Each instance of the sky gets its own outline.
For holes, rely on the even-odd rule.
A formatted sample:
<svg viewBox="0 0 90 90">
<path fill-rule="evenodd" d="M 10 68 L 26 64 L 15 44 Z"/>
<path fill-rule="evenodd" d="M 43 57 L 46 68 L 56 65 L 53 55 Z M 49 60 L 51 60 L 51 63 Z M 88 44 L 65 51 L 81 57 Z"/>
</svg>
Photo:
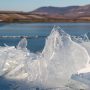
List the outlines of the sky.
<svg viewBox="0 0 90 90">
<path fill-rule="evenodd" d="M 27 11 L 25 12 L 29 11 L 32 11 L 40 7 L 47 6 L 63 7 L 66 6 L 79 5 L 83 5 L 90 4 L 90 0 L 0 0 L 0 10 L 4 10 L 7 11 L 5 10 L 14 11 L 12 10 L 17 11 Z"/>
</svg>

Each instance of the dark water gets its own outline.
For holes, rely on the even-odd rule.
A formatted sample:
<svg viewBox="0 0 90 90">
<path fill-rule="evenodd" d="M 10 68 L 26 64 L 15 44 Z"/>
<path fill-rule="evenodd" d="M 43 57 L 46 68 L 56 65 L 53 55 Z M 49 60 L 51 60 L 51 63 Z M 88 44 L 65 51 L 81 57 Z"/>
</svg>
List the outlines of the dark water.
<svg viewBox="0 0 90 90">
<path fill-rule="evenodd" d="M 90 32 L 90 23 L 31 23 L 33 24 L 29 23 L 23 24 L 18 23 L 14 23 L 12 24 L 0 24 L 0 36 L 24 36 L 22 35 L 29 36 L 34 36 L 38 35 L 41 36 L 48 36 L 50 33 L 54 25 L 58 25 L 62 27 L 62 29 L 71 35 L 82 35 L 86 33 Z M 45 38 L 40 38 L 38 39 L 28 39 L 28 49 L 29 49 L 33 52 L 39 51 L 43 49 L 45 42 Z M 0 39 L 0 46 L 3 46 L 5 42 L 7 45 L 13 46 L 12 45 L 16 46 L 20 40 L 19 38 L 14 39 L 10 38 L 2 38 L 4 39 Z"/>
</svg>

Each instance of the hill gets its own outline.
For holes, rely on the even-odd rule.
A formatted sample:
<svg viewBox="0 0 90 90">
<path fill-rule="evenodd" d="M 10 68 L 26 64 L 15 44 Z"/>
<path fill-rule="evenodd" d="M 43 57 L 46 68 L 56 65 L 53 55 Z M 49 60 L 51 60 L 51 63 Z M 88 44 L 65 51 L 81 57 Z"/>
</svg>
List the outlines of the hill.
<svg viewBox="0 0 90 90">
<path fill-rule="evenodd" d="M 90 5 L 85 5 L 83 6 L 76 6 L 60 7 L 50 7 L 52 6 L 46 7 L 41 7 L 35 10 L 30 12 L 26 12 L 12 11 L 0 11 L 0 22 L 90 22 Z"/>
<path fill-rule="evenodd" d="M 38 14 L 42 15 L 53 16 L 59 16 L 57 17 L 61 16 L 65 18 L 66 19 L 75 19 L 84 18 L 85 16 L 85 20 L 87 16 L 87 18 L 90 17 L 90 5 L 86 5 L 84 6 L 75 6 L 61 7 L 42 7 L 37 9 L 33 11 L 32 10 L 32 14 L 36 14 L 40 15 Z"/>
</svg>

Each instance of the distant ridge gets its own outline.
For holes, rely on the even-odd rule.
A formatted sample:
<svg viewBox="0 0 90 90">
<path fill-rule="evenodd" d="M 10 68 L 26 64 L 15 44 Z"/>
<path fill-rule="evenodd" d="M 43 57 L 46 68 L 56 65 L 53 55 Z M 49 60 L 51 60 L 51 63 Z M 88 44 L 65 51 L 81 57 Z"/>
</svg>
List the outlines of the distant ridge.
<svg viewBox="0 0 90 90">
<path fill-rule="evenodd" d="M 60 7 L 51 7 L 53 6 L 45 7 L 41 7 L 35 10 L 30 12 L 14 11 L 0 11 L 0 22 L 90 22 L 90 4 L 82 6 L 76 6 Z"/>
<path fill-rule="evenodd" d="M 59 15 L 64 17 L 65 18 L 75 18 L 86 17 L 90 17 L 90 3 L 89 5 L 79 6 L 75 6 L 61 7 L 49 7 L 51 6 L 47 7 L 42 7 L 37 9 L 31 12 L 34 14 L 41 14 L 54 15 L 58 15 L 59 17 Z"/>
<path fill-rule="evenodd" d="M 72 9 L 76 9 L 80 6 L 75 6 L 63 7 L 55 7 L 50 6 L 46 7 L 41 7 L 31 12 L 34 13 L 42 13 L 53 14 L 55 13 L 59 14 L 63 14 L 71 10 Z"/>
</svg>

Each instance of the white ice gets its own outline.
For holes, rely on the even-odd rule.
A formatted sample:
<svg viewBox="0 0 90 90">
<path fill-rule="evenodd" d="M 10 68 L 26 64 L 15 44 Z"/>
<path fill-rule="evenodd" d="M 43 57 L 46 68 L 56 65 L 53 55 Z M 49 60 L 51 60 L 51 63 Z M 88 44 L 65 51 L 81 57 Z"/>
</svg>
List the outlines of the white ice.
<svg viewBox="0 0 90 90">
<path fill-rule="evenodd" d="M 72 40 L 70 35 L 66 33 L 58 27 L 54 27 L 50 35 L 47 37 L 46 41 L 45 46 L 42 52 L 38 54 L 32 53 L 28 50 L 27 49 L 27 41 L 25 38 L 20 41 L 16 48 L 13 46 L 0 47 L 0 76 L 2 76 L 10 80 L 11 81 L 16 80 L 16 81 L 13 85 L 13 82 L 11 87 L 12 89 L 16 87 L 18 88 L 15 90 L 35 90 L 34 87 L 37 87 L 41 89 L 56 90 L 72 90 L 87 89 L 89 85 L 90 84 L 88 84 L 84 82 L 79 74 L 84 73 L 85 73 L 87 66 L 89 67 L 90 55 L 90 46 L 86 43 L 90 43 L 89 42 L 85 42 L 79 43 L 75 42 Z M 26 83 L 29 85 L 27 86 L 23 85 Z M 21 83 L 16 82 L 18 81 L 21 81 Z M 85 76 L 88 77 L 89 77 L 89 75 Z M 85 80 L 88 78 L 84 78 Z M 77 78 L 78 78 L 79 78 L 78 81 Z M 80 78 L 82 80 L 79 80 Z M 89 71 L 90 73 L 90 68 Z M 76 79 L 76 82 L 75 80 Z"/>
</svg>

